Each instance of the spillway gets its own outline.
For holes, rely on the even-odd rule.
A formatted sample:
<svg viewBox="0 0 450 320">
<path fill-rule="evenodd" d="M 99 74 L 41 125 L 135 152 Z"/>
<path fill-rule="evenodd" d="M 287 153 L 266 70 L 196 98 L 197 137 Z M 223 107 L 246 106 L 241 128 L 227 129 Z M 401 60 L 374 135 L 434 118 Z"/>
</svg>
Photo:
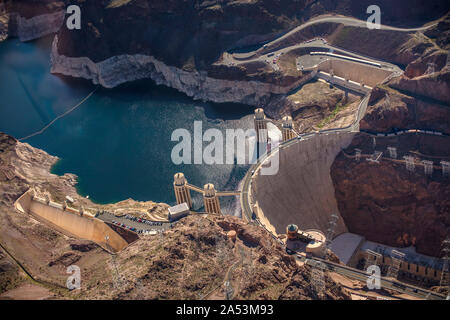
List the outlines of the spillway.
<svg viewBox="0 0 450 320">
<path fill-rule="evenodd" d="M 78 211 L 70 208 L 64 210 L 61 205 L 53 202 L 47 203 L 40 199 L 32 197 L 32 192 L 30 189 L 20 197 L 15 203 L 15 207 L 19 212 L 30 214 L 38 220 L 44 223 L 66 235 L 95 242 L 105 249 L 109 251 L 117 252 L 125 248 L 129 243 L 105 223 L 99 219 L 85 215 L 81 216 Z"/>
</svg>

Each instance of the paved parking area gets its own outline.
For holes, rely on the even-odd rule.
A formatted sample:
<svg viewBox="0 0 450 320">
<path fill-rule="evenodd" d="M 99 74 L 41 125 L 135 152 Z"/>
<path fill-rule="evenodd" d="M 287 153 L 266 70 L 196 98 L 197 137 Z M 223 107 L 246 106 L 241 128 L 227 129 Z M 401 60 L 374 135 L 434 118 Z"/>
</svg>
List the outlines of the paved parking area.
<svg viewBox="0 0 450 320">
<path fill-rule="evenodd" d="M 154 231 L 161 232 L 166 230 L 170 228 L 171 223 L 167 222 L 155 222 L 147 220 L 141 218 L 142 223 L 136 220 L 132 220 L 125 217 L 127 216 L 118 217 L 108 212 L 102 212 L 97 215 L 97 218 L 102 220 L 106 222 L 118 224 L 118 223 L 123 224 L 125 228 L 135 228 L 135 230 L 131 230 L 141 234 L 145 231 Z M 147 223 L 143 222 L 147 221 Z"/>
</svg>

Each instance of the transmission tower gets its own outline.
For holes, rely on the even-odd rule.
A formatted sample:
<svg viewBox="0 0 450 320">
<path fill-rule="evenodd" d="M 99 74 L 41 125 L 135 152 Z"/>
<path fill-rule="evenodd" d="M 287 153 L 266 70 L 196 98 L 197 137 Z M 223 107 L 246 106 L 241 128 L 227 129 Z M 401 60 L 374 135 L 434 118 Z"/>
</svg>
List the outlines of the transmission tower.
<svg viewBox="0 0 450 320">
<path fill-rule="evenodd" d="M 385 107 L 390 107 L 391 101 L 390 103 L 390 98 L 389 94 L 386 94 L 385 103 L 384 102 Z"/>
<path fill-rule="evenodd" d="M 122 289 L 120 288 L 123 287 L 123 278 L 120 274 L 117 266 L 116 255 L 114 254 L 112 254 L 112 263 L 114 270 L 113 275 L 112 273 L 113 281 L 113 285 L 116 290 Z M 110 248 L 111 248 L 109 245 L 109 237 L 107 234 L 105 237 L 107 247 Z"/>
<path fill-rule="evenodd" d="M 359 149 L 355 149 L 355 159 L 356 161 L 360 161 L 361 155 L 361 150 Z"/>
<path fill-rule="evenodd" d="M 224 286 L 225 284 L 225 300 L 230 300 L 232 299 L 234 290 L 233 289 L 229 281 L 225 281 Z"/>
<path fill-rule="evenodd" d="M 322 254 L 325 259 L 329 258 L 327 256 L 328 249 L 329 250 L 335 233 L 335 229 L 338 221 L 339 220 L 339 216 L 335 214 L 331 214 L 328 228 L 326 234 L 325 246 L 323 246 L 322 253 Z"/>
<path fill-rule="evenodd" d="M 316 295 L 319 299 L 323 299 L 324 297 L 325 285 L 325 280 L 324 271 L 325 267 L 321 262 L 317 262 L 316 265 L 311 267 L 310 272 L 310 277 L 312 290 L 316 293 Z"/>
<path fill-rule="evenodd" d="M 424 169 L 425 175 L 432 175 L 433 171 L 433 162 L 428 160 L 423 160 L 422 162 L 424 166 Z"/>
<path fill-rule="evenodd" d="M 425 73 L 425 74 L 429 75 L 427 74 L 431 74 L 434 73 L 436 68 L 436 64 L 432 62 L 428 63 L 427 64 L 427 69 Z"/>
<path fill-rule="evenodd" d="M 448 291 L 449 289 L 450 284 L 449 273 L 449 269 L 450 249 L 450 238 L 446 238 L 442 243 L 443 261 L 443 266 L 441 274 L 440 285 L 438 285 L 442 288 L 445 287 Z"/>
<path fill-rule="evenodd" d="M 217 236 L 216 237 L 216 244 L 217 256 L 219 264 L 221 264 L 225 261 L 226 257 L 226 247 L 225 242 L 221 237 Z"/>
<path fill-rule="evenodd" d="M 414 157 L 410 156 L 404 156 L 404 158 L 406 162 L 406 169 L 411 172 L 414 172 L 415 170 Z"/>
<path fill-rule="evenodd" d="M 397 159 L 397 148 L 395 147 L 389 147 L 387 148 L 390 156 L 390 158 L 395 159 Z"/>
<path fill-rule="evenodd" d="M 450 175 L 450 162 L 445 161 L 441 161 L 440 163 L 442 167 L 442 172 L 443 176 L 447 176 Z"/>
<path fill-rule="evenodd" d="M 396 250 L 392 250 L 391 260 L 391 264 L 390 265 L 387 273 L 387 277 L 391 277 L 395 279 L 397 279 L 399 269 L 402 262 L 404 260 L 405 254 Z"/>
</svg>

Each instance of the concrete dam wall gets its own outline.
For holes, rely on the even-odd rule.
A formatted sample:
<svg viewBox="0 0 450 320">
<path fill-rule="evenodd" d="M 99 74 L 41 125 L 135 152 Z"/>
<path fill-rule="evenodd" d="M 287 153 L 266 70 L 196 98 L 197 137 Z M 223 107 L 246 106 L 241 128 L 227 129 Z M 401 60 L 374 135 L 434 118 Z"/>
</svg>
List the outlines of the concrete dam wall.
<svg viewBox="0 0 450 320">
<path fill-rule="evenodd" d="M 285 233 L 286 226 L 291 223 L 297 224 L 301 230 L 312 229 L 319 229 L 326 234 L 332 214 L 337 214 L 339 218 L 335 229 L 336 235 L 348 231 L 338 210 L 333 183 L 330 174 L 330 168 L 337 154 L 351 143 L 354 133 L 346 132 L 338 132 L 317 134 L 297 141 L 279 150 L 279 172 L 275 175 L 262 175 L 257 173 L 252 182 L 251 192 L 253 199 L 259 204 L 256 213 L 269 230 L 274 230 L 277 234 Z"/>
<path fill-rule="evenodd" d="M 23 213 L 28 213 L 32 215 L 40 221 L 45 223 L 66 235 L 83 239 L 94 241 L 102 247 L 110 251 L 118 252 L 125 248 L 129 243 L 102 221 L 96 218 L 85 215 L 81 216 L 78 210 L 70 208 L 64 210 L 62 205 L 51 201 L 48 205 L 45 200 L 35 197 L 33 198 L 31 190 L 29 190 L 18 199 L 15 204 L 16 209 Z M 108 241 L 105 240 L 108 236 Z"/>
</svg>

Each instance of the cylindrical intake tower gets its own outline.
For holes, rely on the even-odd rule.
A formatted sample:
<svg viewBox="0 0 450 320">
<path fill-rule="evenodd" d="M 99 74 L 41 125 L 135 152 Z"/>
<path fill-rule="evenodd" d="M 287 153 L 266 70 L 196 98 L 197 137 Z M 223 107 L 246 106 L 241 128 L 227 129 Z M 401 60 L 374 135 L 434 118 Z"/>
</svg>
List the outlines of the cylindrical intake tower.
<svg viewBox="0 0 450 320">
<path fill-rule="evenodd" d="M 190 191 L 187 187 L 187 181 L 183 173 L 176 173 L 174 176 L 174 190 L 177 204 L 183 204 L 185 201 L 190 209 L 192 206 L 192 202 L 191 198 Z"/>
<path fill-rule="evenodd" d="M 220 204 L 219 199 L 216 194 L 216 191 L 213 184 L 209 183 L 209 184 L 204 185 L 204 190 L 203 195 L 205 211 L 209 213 L 221 214 Z"/>
</svg>

